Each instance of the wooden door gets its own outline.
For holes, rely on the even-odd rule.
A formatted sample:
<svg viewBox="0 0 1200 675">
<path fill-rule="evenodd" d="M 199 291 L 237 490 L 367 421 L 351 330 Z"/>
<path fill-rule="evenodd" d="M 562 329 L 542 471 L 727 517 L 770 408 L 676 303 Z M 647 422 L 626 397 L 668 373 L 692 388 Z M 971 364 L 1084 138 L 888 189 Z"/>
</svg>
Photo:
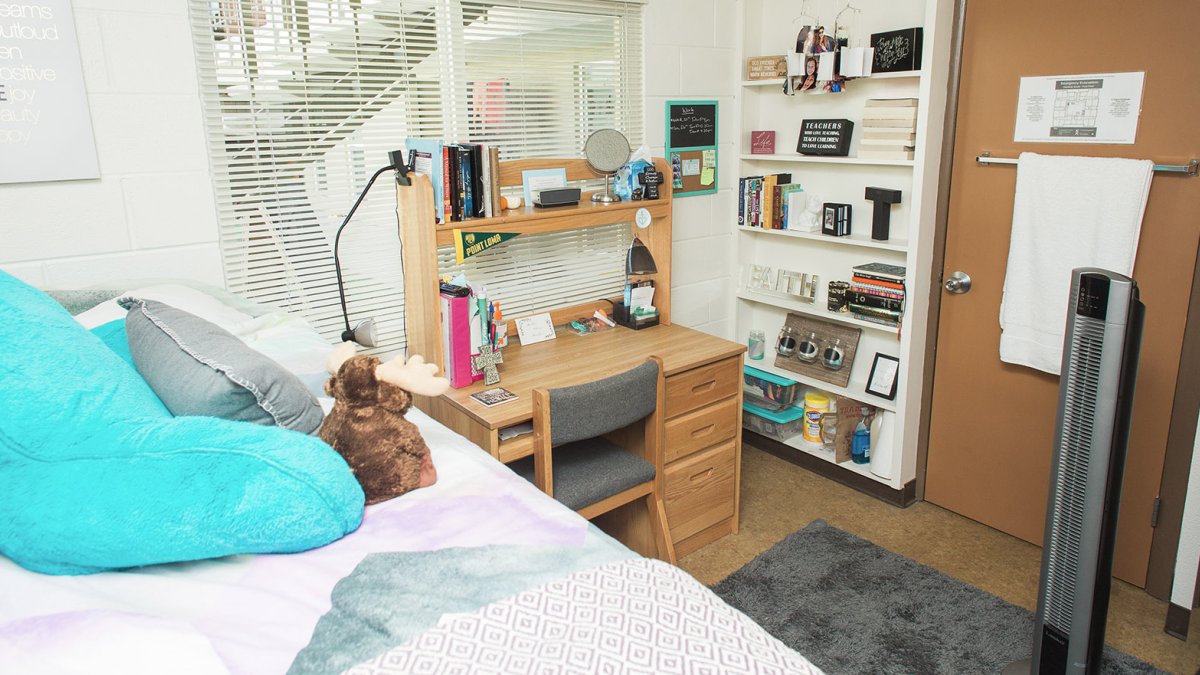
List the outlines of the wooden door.
<svg viewBox="0 0 1200 675">
<path fill-rule="evenodd" d="M 969 294 L 942 296 L 932 400 L 925 499 L 1036 544 L 1042 544 L 1059 377 L 999 361 L 999 310 L 1009 245 L 1016 167 L 978 165 L 974 158 L 985 149 L 1001 157 L 1015 157 L 1021 152 L 1140 158 L 1181 165 L 1200 155 L 1200 133 L 1195 116 L 1200 107 L 1194 40 L 1200 21 L 1200 3 L 1157 0 L 1133 3 L 1122 0 L 1069 3 L 1024 0 L 967 2 L 943 279 L 960 269 L 974 280 Z M 1200 226 L 1200 178 L 1155 173 L 1144 219 L 1134 274 L 1148 309 L 1116 545 L 1115 575 L 1143 587 L 1152 535 L 1151 515 L 1160 480 Z M 1142 111 L 1134 145 L 1013 143 L 1019 77 L 1145 71 Z"/>
</svg>

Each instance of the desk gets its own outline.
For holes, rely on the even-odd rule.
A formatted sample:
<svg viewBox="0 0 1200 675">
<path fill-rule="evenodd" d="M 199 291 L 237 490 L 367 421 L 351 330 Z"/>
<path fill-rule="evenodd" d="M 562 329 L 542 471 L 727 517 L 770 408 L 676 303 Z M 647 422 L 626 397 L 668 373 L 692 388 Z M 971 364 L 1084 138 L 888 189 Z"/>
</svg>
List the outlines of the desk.
<svg viewBox="0 0 1200 675">
<path fill-rule="evenodd" d="M 738 529 L 740 482 L 742 345 L 676 325 L 661 325 L 637 331 L 621 327 L 581 336 L 569 329 L 559 328 L 556 339 L 527 346 L 513 344 L 503 350 L 504 364 L 500 366 L 501 386 L 519 396 L 516 400 L 488 408 L 469 397 L 488 388 L 480 382 L 433 399 L 418 400 L 418 407 L 505 462 L 532 454 L 533 436 L 528 434 L 500 442 L 498 430 L 532 420 L 532 390 L 536 387 L 555 388 L 592 381 L 632 368 L 653 355 L 663 358 L 666 382 L 666 409 L 664 413 L 663 453 L 664 501 L 677 555 L 682 556 Z"/>
</svg>

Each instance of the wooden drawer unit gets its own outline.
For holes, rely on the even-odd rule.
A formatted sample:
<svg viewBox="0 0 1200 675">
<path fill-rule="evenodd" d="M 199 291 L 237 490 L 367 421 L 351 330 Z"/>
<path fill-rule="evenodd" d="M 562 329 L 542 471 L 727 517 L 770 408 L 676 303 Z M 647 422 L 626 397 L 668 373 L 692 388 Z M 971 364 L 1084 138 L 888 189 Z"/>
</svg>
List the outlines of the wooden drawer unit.
<svg viewBox="0 0 1200 675">
<path fill-rule="evenodd" d="M 738 430 L 738 397 L 731 396 L 725 399 L 668 420 L 665 425 L 664 461 L 668 464 L 707 447 L 734 437 Z"/>
<path fill-rule="evenodd" d="M 666 381 L 666 417 L 670 419 L 737 393 L 740 387 L 741 373 L 741 359 L 738 357 L 724 360 L 671 376 Z"/>
<path fill-rule="evenodd" d="M 728 441 L 673 463 L 666 468 L 664 498 L 667 517 L 673 541 L 679 542 L 735 515 L 737 450 L 735 441 Z"/>
</svg>

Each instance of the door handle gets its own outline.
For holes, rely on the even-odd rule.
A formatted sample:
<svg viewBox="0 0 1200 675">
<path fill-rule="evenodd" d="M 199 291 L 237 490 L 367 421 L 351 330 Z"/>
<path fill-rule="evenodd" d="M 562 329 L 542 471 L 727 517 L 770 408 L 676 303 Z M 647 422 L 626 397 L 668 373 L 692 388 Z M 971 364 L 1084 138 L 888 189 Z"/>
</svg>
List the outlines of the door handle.
<svg viewBox="0 0 1200 675">
<path fill-rule="evenodd" d="M 944 281 L 943 286 L 947 292 L 954 294 L 965 294 L 971 289 L 972 281 L 969 275 L 961 271 L 955 271 Z"/>
</svg>

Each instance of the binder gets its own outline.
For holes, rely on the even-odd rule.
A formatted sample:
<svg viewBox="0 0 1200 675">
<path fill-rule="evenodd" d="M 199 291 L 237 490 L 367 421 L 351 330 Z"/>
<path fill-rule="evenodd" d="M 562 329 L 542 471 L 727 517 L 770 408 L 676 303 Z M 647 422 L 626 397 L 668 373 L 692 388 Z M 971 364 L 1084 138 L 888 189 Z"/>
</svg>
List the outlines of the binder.
<svg viewBox="0 0 1200 675">
<path fill-rule="evenodd" d="M 453 388 L 462 388 L 471 385 L 473 381 L 471 365 L 471 331 L 469 311 L 472 300 L 471 296 L 456 296 L 445 293 L 439 294 L 442 311 L 442 323 L 445 370 Z"/>
</svg>

